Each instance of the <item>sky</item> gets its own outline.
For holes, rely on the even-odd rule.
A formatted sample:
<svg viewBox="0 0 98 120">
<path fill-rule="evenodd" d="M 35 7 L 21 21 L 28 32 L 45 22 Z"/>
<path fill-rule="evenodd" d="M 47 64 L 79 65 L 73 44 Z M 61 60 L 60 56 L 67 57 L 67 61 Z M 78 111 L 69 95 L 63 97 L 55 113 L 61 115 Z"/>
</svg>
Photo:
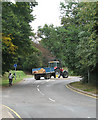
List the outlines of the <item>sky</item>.
<svg viewBox="0 0 98 120">
<path fill-rule="evenodd" d="M 49 24 L 47 25 L 53 24 L 55 26 L 60 26 L 60 2 L 62 2 L 65 0 L 36 0 L 38 3 L 38 5 L 33 8 L 34 12 L 33 10 L 33 15 L 36 15 L 35 19 L 36 17 L 36 19 L 30 23 L 32 27 L 33 30 L 34 28 L 34 32 L 38 32 L 37 31 L 38 26 L 44 26 L 44 24 Z"/>
</svg>

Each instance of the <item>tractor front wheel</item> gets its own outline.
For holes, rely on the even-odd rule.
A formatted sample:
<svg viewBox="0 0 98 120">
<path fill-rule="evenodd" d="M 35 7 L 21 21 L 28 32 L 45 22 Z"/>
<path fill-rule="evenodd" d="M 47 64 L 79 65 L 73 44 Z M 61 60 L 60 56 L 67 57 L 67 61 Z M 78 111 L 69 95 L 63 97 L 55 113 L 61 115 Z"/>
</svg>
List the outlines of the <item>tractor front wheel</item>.
<svg viewBox="0 0 98 120">
<path fill-rule="evenodd" d="M 55 71 L 55 75 L 54 78 L 59 78 L 60 74 L 60 69 L 57 68 Z"/>
</svg>

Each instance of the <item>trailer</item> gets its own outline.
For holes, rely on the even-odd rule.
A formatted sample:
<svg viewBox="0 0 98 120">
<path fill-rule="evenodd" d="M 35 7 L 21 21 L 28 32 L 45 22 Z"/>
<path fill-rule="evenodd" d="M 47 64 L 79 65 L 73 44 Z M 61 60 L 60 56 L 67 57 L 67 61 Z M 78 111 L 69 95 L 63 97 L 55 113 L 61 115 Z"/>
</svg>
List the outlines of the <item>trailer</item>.
<svg viewBox="0 0 98 120">
<path fill-rule="evenodd" d="M 52 75 L 53 76 L 55 77 L 55 71 L 53 67 L 51 68 L 47 67 L 45 68 L 38 68 L 32 69 L 32 73 L 34 76 L 36 80 L 40 80 L 41 77 L 44 77 L 46 79 L 50 79 Z M 39 71 L 42 69 L 44 69 L 44 71 L 40 72 Z M 39 72 L 37 72 L 37 71 L 38 71 Z"/>
<path fill-rule="evenodd" d="M 45 79 L 49 79 L 53 76 L 55 79 L 56 77 L 60 78 L 61 74 L 63 78 L 67 78 L 68 76 L 68 72 L 67 71 L 63 71 L 63 69 L 62 69 L 60 61 L 56 61 L 58 60 L 54 61 L 49 61 L 48 63 L 48 67 L 42 68 L 36 68 L 32 69 L 32 73 L 34 76 L 36 80 L 40 80 L 41 77 L 44 77 Z"/>
</svg>

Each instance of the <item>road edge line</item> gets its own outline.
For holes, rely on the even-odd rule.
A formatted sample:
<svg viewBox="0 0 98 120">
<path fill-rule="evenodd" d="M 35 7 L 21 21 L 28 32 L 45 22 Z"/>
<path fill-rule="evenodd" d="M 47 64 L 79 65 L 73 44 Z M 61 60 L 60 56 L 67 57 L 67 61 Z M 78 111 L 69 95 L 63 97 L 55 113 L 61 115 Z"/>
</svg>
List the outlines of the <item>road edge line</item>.
<svg viewBox="0 0 98 120">
<path fill-rule="evenodd" d="M 23 120 L 18 113 L 17 113 L 12 109 L 9 107 L 5 105 L 2 105 L 12 111 L 20 120 Z"/>
<path fill-rule="evenodd" d="M 85 93 L 85 91 L 77 90 L 77 89 L 73 87 L 68 84 L 67 83 L 66 88 L 67 88 L 73 91 L 86 96 L 96 99 L 98 99 L 97 96 L 95 96 Z"/>
</svg>

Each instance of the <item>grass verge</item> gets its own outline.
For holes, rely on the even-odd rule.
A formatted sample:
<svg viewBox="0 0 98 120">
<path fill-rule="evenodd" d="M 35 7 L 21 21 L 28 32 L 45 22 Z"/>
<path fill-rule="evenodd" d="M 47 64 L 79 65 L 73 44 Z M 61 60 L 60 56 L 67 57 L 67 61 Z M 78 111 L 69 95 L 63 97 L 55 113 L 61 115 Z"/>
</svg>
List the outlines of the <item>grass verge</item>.
<svg viewBox="0 0 98 120">
<path fill-rule="evenodd" d="M 71 86 L 77 88 L 81 90 L 95 94 L 98 94 L 98 89 L 97 91 L 98 88 L 95 88 L 97 87 L 87 83 L 85 84 L 80 81 L 78 82 L 76 82 L 70 83 Z"/>
<path fill-rule="evenodd" d="M 22 71 L 16 71 L 16 79 L 16 81 L 14 76 L 13 80 L 13 84 L 17 83 L 25 78 L 29 78 L 33 76 L 31 75 L 27 75 Z M 7 87 L 5 86 L 9 86 L 9 81 L 8 77 L 9 73 L 7 72 L 6 71 L 2 78 L 2 82 L 1 85 Z M 13 73 L 14 75 L 15 71 L 11 71 L 12 75 Z"/>
</svg>

